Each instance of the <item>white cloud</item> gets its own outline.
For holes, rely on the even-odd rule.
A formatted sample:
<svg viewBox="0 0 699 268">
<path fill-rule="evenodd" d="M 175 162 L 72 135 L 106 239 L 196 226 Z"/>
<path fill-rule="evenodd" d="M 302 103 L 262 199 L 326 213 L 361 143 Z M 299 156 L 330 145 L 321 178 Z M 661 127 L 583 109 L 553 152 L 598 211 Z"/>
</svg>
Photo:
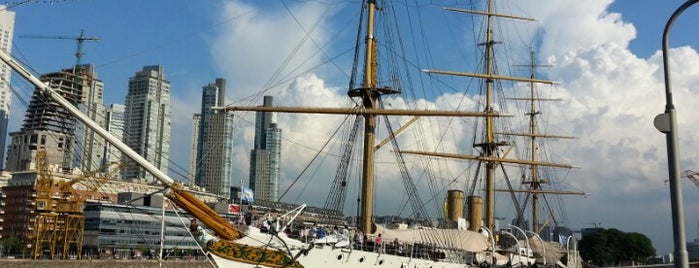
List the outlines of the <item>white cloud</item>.
<svg viewBox="0 0 699 268">
<path fill-rule="evenodd" d="M 552 79 L 560 82 L 564 97 L 571 100 L 554 112 L 561 115 L 562 129 L 571 129 L 581 138 L 566 149 L 577 163 L 583 166 L 575 175 L 581 188 L 593 193 L 591 197 L 577 205 L 579 224 L 583 225 L 586 221 L 595 222 L 594 218 L 604 221 L 604 226 L 619 228 L 626 231 L 638 231 L 650 236 L 663 253 L 667 253 L 671 242 L 671 236 L 668 189 L 661 183 L 667 174 L 665 137 L 652 126 L 653 118 L 664 110 L 665 100 L 661 54 L 657 53 L 648 59 L 639 58 L 629 50 L 628 44 L 635 36 L 635 28 L 622 20 L 620 15 L 605 11 L 611 1 L 563 1 L 541 8 L 543 14 L 550 14 L 542 19 L 543 33 L 542 52 L 555 67 L 548 72 Z M 697 146 L 694 132 L 689 127 L 698 123 L 691 109 L 697 106 L 696 88 L 691 88 L 699 78 L 697 70 L 698 54 L 689 47 L 671 49 L 671 59 L 674 99 L 678 109 L 678 120 L 680 127 L 681 160 L 683 169 L 697 168 L 696 157 Z M 689 216 L 688 222 L 697 222 L 696 216 Z M 577 14 L 572 16 L 561 14 Z"/>
<path fill-rule="evenodd" d="M 310 2 L 290 7 L 298 23 L 294 19 L 286 10 L 277 5 L 272 5 L 263 7 L 248 5 L 238 1 L 228 1 L 221 13 L 222 19 L 237 18 L 224 26 L 213 42 L 212 55 L 219 69 L 225 73 L 236 90 L 229 93 L 232 98 L 240 98 L 257 92 L 269 82 L 275 84 L 288 79 L 293 75 L 298 75 L 299 71 L 288 71 L 293 70 L 305 71 L 320 62 L 320 57 L 312 57 L 318 54 L 316 44 L 323 46 L 327 39 L 326 35 L 328 31 L 323 20 L 330 15 L 325 6 Z M 310 33 L 310 39 L 301 28 L 300 24 Z M 285 69 L 279 73 L 275 73 L 281 65 Z"/>
</svg>

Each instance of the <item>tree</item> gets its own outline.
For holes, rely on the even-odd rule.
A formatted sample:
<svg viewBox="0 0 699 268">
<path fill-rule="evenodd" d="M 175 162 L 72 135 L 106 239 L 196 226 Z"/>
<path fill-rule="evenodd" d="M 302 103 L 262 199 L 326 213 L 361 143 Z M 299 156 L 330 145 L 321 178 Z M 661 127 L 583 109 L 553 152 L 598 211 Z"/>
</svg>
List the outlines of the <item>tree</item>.
<svg viewBox="0 0 699 268">
<path fill-rule="evenodd" d="M 579 246 L 580 253 L 582 258 L 600 266 L 613 265 L 617 265 L 624 262 L 645 263 L 655 255 L 655 251 L 650 240 L 645 235 L 638 233 L 625 233 L 617 229 L 604 229 L 585 237 L 580 241 Z"/>
<path fill-rule="evenodd" d="M 625 237 L 627 241 L 627 252 L 629 253 L 627 256 L 628 259 L 637 262 L 645 262 L 649 258 L 654 256 L 656 252 L 654 248 L 650 239 L 644 235 L 639 233 L 628 233 Z"/>
<path fill-rule="evenodd" d="M 13 255 L 20 254 L 20 250 L 22 249 L 21 245 L 22 243 L 21 239 L 20 239 L 16 237 L 10 237 L 6 238 L 0 239 L 0 244 L 2 247 L 3 252 L 2 253 L 9 255 Z"/>
</svg>

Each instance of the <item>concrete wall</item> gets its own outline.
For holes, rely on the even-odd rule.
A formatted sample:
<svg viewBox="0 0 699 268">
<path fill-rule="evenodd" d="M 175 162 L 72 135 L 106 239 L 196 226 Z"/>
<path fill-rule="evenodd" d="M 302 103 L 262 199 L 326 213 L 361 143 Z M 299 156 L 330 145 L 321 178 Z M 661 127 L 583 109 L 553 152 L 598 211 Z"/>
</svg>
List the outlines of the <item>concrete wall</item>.
<svg viewBox="0 0 699 268">
<path fill-rule="evenodd" d="M 161 267 L 157 260 L 37 260 L 15 259 L 2 259 L 0 262 L 0 268 L 72 268 L 76 267 L 85 268 L 102 268 L 106 267 L 113 268 L 157 268 Z M 193 268 L 209 268 L 213 267 L 207 260 L 170 260 L 164 262 L 162 267 Z"/>
</svg>

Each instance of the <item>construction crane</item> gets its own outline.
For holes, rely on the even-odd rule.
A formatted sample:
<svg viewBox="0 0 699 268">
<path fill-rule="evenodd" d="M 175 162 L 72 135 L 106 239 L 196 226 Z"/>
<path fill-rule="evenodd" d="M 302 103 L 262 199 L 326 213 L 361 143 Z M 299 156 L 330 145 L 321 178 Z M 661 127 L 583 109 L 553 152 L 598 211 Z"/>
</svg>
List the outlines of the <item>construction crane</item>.
<svg viewBox="0 0 699 268">
<path fill-rule="evenodd" d="M 60 198 L 57 202 L 55 211 L 59 216 L 58 220 L 61 225 L 56 229 L 59 231 L 56 240 L 62 250 L 61 258 L 67 259 L 72 250 L 80 260 L 83 239 L 85 222 L 83 212 L 85 201 L 89 195 L 93 194 L 117 172 L 123 167 L 122 163 L 115 162 L 113 167 L 109 172 L 103 173 L 99 171 L 93 171 L 84 173 L 76 178 L 68 181 L 60 181 L 56 184 L 60 194 Z M 86 186 L 85 191 L 80 192 L 73 186 L 80 183 Z"/>
<path fill-rule="evenodd" d="M 32 243 L 27 245 L 32 252 L 33 258 L 40 258 L 44 248 L 48 248 L 51 260 L 54 258 L 56 235 L 56 227 L 58 220 L 58 215 L 55 211 L 55 202 L 53 194 L 57 189 L 55 182 L 50 171 L 46 150 L 41 149 L 36 151 L 35 155 L 37 176 L 35 187 L 36 199 L 36 215 L 30 228 L 27 228 L 26 236 Z"/>
<path fill-rule="evenodd" d="M 691 181 L 698 187 L 699 187 L 699 173 L 696 172 L 692 170 L 687 170 L 682 173 L 682 177 L 686 177 L 687 178 Z"/>
<path fill-rule="evenodd" d="M 28 228 L 26 236 L 32 244 L 28 247 L 32 252 L 32 258 L 42 258 L 44 253 L 48 252 L 48 258 L 55 259 L 57 255 L 66 260 L 72 253 L 79 259 L 81 254 L 85 222 L 83 212 L 85 202 L 89 195 L 95 194 L 102 185 L 107 182 L 123 167 L 123 163 L 111 163 L 107 172 L 94 171 L 86 172 L 70 180 L 62 180 L 53 177 L 48 159 L 46 150 L 42 148 L 36 151 L 36 165 L 37 177 L 35 186 L 36 198 L 36 214 L 31 228 Z M 84 190 L 75 189 L 76 184 L 85 185 Z"/>
<path fill-rule="evenodd" d="M 83 46 L 84 41 L 98 41 L 101 39 L 98 37 L 90 37 L 84 35 L 84 30 L 81 30 L 79 36 L 63 36 L 41 35 L 20 35 L 19 38 L 33 38 L 52 39 L 75 40 L 77 44 L 77 49 L 75 54 L 76 58 L 76 62 L 75 66 L 76 72 L 80 70 L 81 60 L 82 56 L 84 55 Z"/>
</svg>

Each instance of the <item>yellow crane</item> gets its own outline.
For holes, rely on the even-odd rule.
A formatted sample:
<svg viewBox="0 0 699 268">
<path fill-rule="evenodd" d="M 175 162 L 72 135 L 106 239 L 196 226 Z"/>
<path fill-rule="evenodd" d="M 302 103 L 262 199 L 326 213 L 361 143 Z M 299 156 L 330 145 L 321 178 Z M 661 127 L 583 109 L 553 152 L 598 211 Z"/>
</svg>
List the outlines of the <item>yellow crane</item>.
<svg viewBox="0 0 699 268">
<path fill-rule="evenodd" d="M 69 181 L 55 180 L 50 171 L 46 151 L 40 148 L 35 155 L 37 175 L 35 190 L 36 194 L 36 216 L 32 226 L 27 233 L 27 237 L 31 242 L 31 248 L 33 258 L 41 258 L 44 252 L 48 252 L 50 259 L 56 259 L 56 254 L 60 254 L 60 258 L 67 259 L 72 253 L 80 259 L 81 253 L 85 222 L 83 212 L 85 201 L 88 195 L 92 195 L 117 172 L 123 167 L 123 163 L 111 163 L 109 172 L 90 171 L 84 173 Z M 74 186 L 79 183 L 85 185 L 85 190 L 79 191 Z"/>
<path fill-rule="evenodd" d="M 84 205 L 87 196 L 93 194 L 117 172 L 123 167 L 123 163 L 113 162 L 114 168 L 106 169 L 110 171 L 105 173 L 98 171 L 94 171 L 86 172 L 71 180 L 58 182 L 57 186 L 60 196 L 56 206 L 56 211 L 59 215 L 58 219 L 59 223 L 58 229 L 59 233 L 56 237 L 57 243 L 60 243 L 62 250 L 61 258 L 66 259 L 70 256 L 71 251 L 75 253 L 76 257 L 80 259 L 84 232 L 84 226 L 85 222 L 83 213 Z M 87 188 L 83 191 L 76 190 L 73 186 L 79 183 L 84 184 Z"/>
<path fill-rule="evenodd" d="M 55 206 L 54 193 L 58 191 L 49 168 L 46 151 L 42 149 L 36 151 L 35 157 L 37 174 L 37 178 L 35 186 L 36 200 L 36 216 L 31 228 L 29 228 L 26 237 L 31 241 L 30 248 L 33 258 L 40 258 L 44 248 L 48 248 L 51 260 L 53 259 L 56 245 L 58 215 L 55 211 Z"/>
</svg>

